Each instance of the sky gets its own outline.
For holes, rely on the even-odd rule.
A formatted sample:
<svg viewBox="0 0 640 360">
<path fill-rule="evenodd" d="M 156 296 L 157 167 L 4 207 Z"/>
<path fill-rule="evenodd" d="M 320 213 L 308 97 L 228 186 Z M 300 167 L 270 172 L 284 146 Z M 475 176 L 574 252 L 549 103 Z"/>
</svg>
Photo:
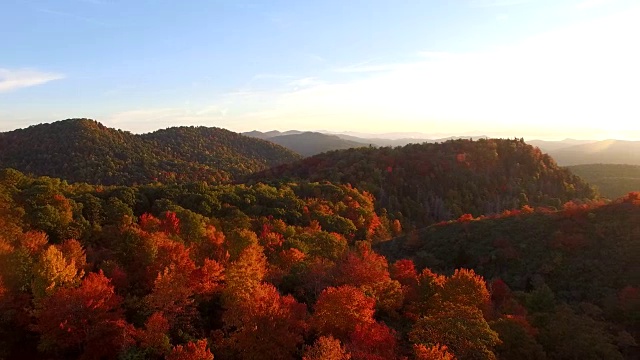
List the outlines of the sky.
<svg viewBox="0 0 640 360">
<path fill-rule="evenodd" d="M 172 126 L 190 125 L 223 127 L 233 131 L 303 130 L 348 131 L 371 133 L 416 132 L 435 136 L 478 135 L 532 139 L 640 139 L 640 3 L 636 0 L 295 0 L 3 0 L 0 15 L 0 132 L 68 118 L 91 118 L 115 128 L 141 133 Z"/>
</svg>

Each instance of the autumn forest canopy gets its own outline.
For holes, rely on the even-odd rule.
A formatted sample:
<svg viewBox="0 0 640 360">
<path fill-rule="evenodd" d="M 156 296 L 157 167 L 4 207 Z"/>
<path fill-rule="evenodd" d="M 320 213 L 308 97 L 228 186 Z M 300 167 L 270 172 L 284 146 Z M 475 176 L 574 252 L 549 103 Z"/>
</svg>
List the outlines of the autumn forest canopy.
<svg viewBox="0 0 640 360">
<path fill-rule="evenodd" d="M 72 119 L 0 133 L 0 359 L 283 359 L 330 360 L 573 359 L 638 359 L 640 350 L 640 196 L 635 166 L 593 164 L 574 168 L 560 167 L 550 155 L 520 139 L 462 139 L 391 147 L 369 146 L 336 150 L 305 157 L 279 144 L 217 128 L 175 127 L 140 135 L 109 128 L 91 119 Z"/>
</svg>

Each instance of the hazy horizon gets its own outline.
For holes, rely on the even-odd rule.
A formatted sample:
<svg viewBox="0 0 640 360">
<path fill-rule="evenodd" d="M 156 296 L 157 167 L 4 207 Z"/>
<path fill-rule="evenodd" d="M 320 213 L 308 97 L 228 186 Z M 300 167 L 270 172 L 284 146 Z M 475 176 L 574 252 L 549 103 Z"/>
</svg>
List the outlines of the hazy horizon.
<svg viewBox="0 0 640 360">
<path fill-rule="evenodd" d="M 302 132 L 320 133 L 328 135 L 343 135 L 357 137 L 363 140 L 370 139 L 385 139 L 389 140 L 418 139 L 436 140 L 453 137 L 468 138 L 475 138 L 484 137 L 500 139 L 505 139 L 524 138 L 525 141 L 546 141 L 550 142 L 575 141 L 592 141 L 594 142 L 612 140 L 631 141 L 640 141 L 640 140 L 630 140 L 600 137 L 587 138 L 565 137 L 552 137 L 546 138 L 532 137 L 528 137 L 513 135 L 505 135 L 468 131 L 457 133 L 439 133 L 417 132 L 396 132 L 392 131 L 388 132 L 344 131 L 338 131 L 322 129 L 300 130 L 302 129 L 278 129 L 238 131 L 211 124 L 179 124 L 139 131 L 130 129 L 125 126 L 114 126 L 97 119 L 76 117 L 74 118 L 37 122 L 14 128 L 0 130 L 0 132 L 7 132 L 16 130 L 25 129 L 32 126 L 44 124 L 50 124 L 54 122 L 76 119 L 87 119 L 97 121 L 103 125 L 118 130 L 126 131 L 135 134 L 145 134 L 171 127 L 188 126 L 193 126 L 197 127 L 201 126 L 222 128 L 242 134 L 257 131 L 263 133 L 274 131 L 282 133 L 293 132 Z"/>
<path fill-rule="evenodd" d="M 492 137 L 536 139 L 640 140 L 640 110 L 635 103 L 640 96 L 640 50 L 632 45 L 640 29 L 640 4 L 624 0 L 467 0 L 458 2 L 412 1 L 401 4 L 388 1 L 303 3 L 282 0 L 268 4 L 230 1 L 159 2 L 141 1 L 134 4 L 120 0 L 66 0 L 54 2 L 10 0 L 0 16 L 0 37 L 5 51 L 0 58 L 0 132 L 69 118 L 88 117 L 108 126 L 140 134 L 172 126 L 215 126 L 238 132 L 280 130 L 383 133 L 416 132 L 440 137 L 484 135 Z"/>
</svg>

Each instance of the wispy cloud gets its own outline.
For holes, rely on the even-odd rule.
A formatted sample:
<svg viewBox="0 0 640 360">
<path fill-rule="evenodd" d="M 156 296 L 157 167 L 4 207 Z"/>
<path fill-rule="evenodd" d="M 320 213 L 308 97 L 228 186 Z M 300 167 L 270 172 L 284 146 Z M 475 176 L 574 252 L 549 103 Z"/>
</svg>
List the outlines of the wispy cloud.
<svg viewBox="0 0 640 360">
<path fill-rule="evenodd" d="M 285 12 L 270 12 L 265 14 L 266 20 L 278 28 L 282 30 L 290 28 L 294 25 L 294 17 L 291 13 Z"/>
<path fill-rule="evenodd" d="M 372 73 L 389 71 L 394 69 L 398 64 L 375 64 L 369 61 L 366 62 L 364 62 L 347 66 L 334 69 L 334 72 L 341 73 Z"/>
<path fill-rule="evenodd" d="M 206 126 L 220 126 L 220 121 L 227 115 L 228 109 L 223 106 L 217 105 L 210 105 L 198 108 L 188 103 L 183 107 L 175 107 L 155 108 L 137 109 L 118 112 L 106 117 L 103 122 L 107 125 L 139 133 L 152 131 L 156 129 L 183 125 Z"/>
<path fill-rule="evenodd" d="M 155 108 L 153 109 L 141 109 L 125 111 L 114 114 L 107 119 L 114 123 L 120 123 L 134 121 L 155 121 L 164 119 L 169 117 L 173 117 L 184 114 L 184 109 L 176 108 Z"/>
<path fill-rule="evenodd" d="M 325 63 L 327 60 L 323 57 L 317 54 L 311 53 L 307 53 L 303 55 L 309 60 L 316 63 Z"/>
<path fill-rule="evenodd" d="M 64 11 L 54 10 L 46 8 L 40 7 L 34 7 L 33 9 L 39 12 L 67 18 L 76 20 L 84 22 L 89 24 L 107 27 L 111 26 L 111 24 L 106 23 L 96 19 Z"/>
<path fill-rule="evenodd" d="M 43 84 L 52 81 L 62 79 L 65 77 L 63 74 L 39 71 L 30 69 L 10 69 L 0 68 L 0 92 L 7 92 L 22 88 L 30 87 Z"/>
<path fill-rule="evenodd" d="M 295 78 L 295 76 L 291 75 L 284 74 L 268 73 L 259 73 L 261 74 L 257 74 L 252 77 L 252 80 L 265 80 L 263 79 L 272 80 L 287 80 Z"/>
<path fill-rule="evenodd" d="M 307 77 L 303 78 L 295 79 L 287 84 L 295 90 L 308 87 L 321 85 L 325 83 L 321 80 L 315 77 Z"/>
<path fill-rule="evenodd" d="M 500 7 L 512 6 L 519 5 L 532 2 L 534 0 L 470 0 L 470 6 L 474 8 Z"/>
<path fill-rule="evenodd" d="M 588 9 L 597 8 L 614 2 L 616 0 L 586 0 L 577 4 L 576 7 L 577 9 L 584 10 Z"/>
<path fill-rule="evenodd" d="M 480 128 L 485 135 L 500 136 L 552 137 L 569 134 L 576 137 L 596 137 L 619 133 L 640 134 L 640 111 L 637 106 L 640 91 L 636 85 L 640 82 L 640 50 L 632 46 L 635 34 L 640 33 L 640 7 L 627 12 L 555 30 L 506 46 L 473 53 L 455 53 L 432 51 L 418 52 L 410 59 L 393 63 L 379 59 L 366 61 L 339 68 L 329 68 L 302 76 L 264 73 L 254 77 L 270 86 L 249 86 L 238 91 L 215 96 L 209 102 L 182 107 L 178 104 L 169 109 L 138 110 L 114 115 L 111 120 L 129 128 L 154 130 L 159 127 L 187 124 L 225 127 L 235 131 L 286 129 L 316 130 L 320 128 L 336 130 L 366 130 L 372 132 L 405 131 L 419 131 L 454 135 Z"/>
<path fill-rule="evenodd" d="M 474 53 L 423 52 L 409 61 L 383 65 L 367 62 L 333 70 L 333 80 L 315 79 L 305 87 L 295 88 L 266 97 L 262 107 L 241 113 L 241 117 L 264 122 L 264 130 L 276 123 L 282 128 L 325 128 L 352 130 L 365 126 L 372 131 L 388 131 L 390 125 L 397 130 L 417 129 L 441 132 L 477 128 L 480 123 L 492 134 L 550 136 L 550 130 L 581 135 L 605 134 L 621 126 L 628 130 L 640 130 L 640 125 L 629 126 L 640 114 L 635 101 L 640 94 L 635 84 L 640 83 L 640 50 L 629 45 L 640 29 L 636 20 L 640 9 L 540 35 L 510 46 Z M 241 109 L 244 103 L 230 104 L 230 109 Z M 345 76 L 336 78 L 342 72 Z"/>
<path fill-rule="evenodd" d="M 456 55 L 449 52 L 435 51 L 419 51 L 418 55 L 424 58 L 431 60 L 447 60 L 452 58 L 456 56 Z"/>
</svg>

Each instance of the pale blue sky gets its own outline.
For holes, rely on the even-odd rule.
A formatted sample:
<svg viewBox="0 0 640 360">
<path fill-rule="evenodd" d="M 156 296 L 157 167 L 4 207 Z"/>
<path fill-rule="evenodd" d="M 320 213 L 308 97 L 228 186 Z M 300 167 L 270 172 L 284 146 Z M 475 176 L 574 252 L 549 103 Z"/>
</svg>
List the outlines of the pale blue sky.
<svg viewBox="0 0 640 360">
<path fill-rule="evenodd" d="M 174 125 L 200 125 L 224 127 L 234 131 L 286 129 L 376 132 L 418 132 L 438 134 L 480 134 L 534 138 L 619 138 L 640 139 L 640 69 L 640 4 L 636 1 L 614 0 L 376 0 L 274 1 L 190 0 L 3 0 L 0 15 L 0 131 L 73 117 L 94 118 L 109 126 L 140 133 Z"/>
</svg>

